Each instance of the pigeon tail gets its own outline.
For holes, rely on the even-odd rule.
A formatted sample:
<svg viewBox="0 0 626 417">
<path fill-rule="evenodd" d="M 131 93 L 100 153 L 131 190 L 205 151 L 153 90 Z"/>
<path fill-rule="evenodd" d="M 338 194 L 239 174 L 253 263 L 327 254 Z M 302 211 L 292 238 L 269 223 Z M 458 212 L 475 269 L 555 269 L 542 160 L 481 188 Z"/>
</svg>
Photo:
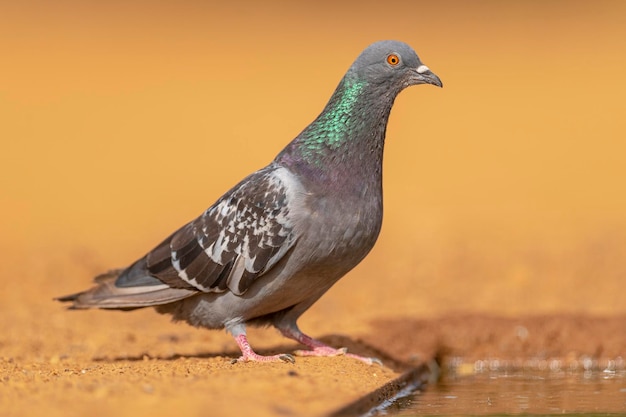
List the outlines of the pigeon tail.
<svg viewBox="0 0 626 417">
<path fill-rule="evenodd" d="M 96 277 L 95 281 L 98 285 L 86 291 L 63 296 L 54 299 L 61 302 L 73 302 L 69 309 L 87 309 L 91 308 L 127 310 L 165 304 L 177 301 L 188 297 L 197 293 L 196 291 L 172 288 L 165 284 L 121 287 L 117 286 L 116 282 L 121 271 L 118 270 Z"/>
</svg>

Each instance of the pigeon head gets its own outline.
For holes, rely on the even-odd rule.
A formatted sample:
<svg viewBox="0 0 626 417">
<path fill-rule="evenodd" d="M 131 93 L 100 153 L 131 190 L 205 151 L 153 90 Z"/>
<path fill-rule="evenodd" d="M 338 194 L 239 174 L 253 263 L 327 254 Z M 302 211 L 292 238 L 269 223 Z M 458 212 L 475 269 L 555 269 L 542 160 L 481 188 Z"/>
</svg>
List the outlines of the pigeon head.
<svg viewBox="0 0 626 417">
<path fill-rule="evenodd" d="M 366 48 L 355 61 L 345 76 L 373 84 L 386 87 L 396 93 L 409 86 L 420 84 L 431 84 L 439 87 L 443 86 L 441 80 L 425 65 L 421 62 L 418 56 L 410 46 L 402 42 L 396 41 L 379 41 Z"/>
<path fill-rule="evenodd" d="M 332 183 L 357 182 L 362 180 L 361 171 L 368 169 L 365 180 L 380 181 L 383 148 L 389 115 L 395 99 L 400 92 L 408 86 L 420 84 L 430 84 L 441 87 L 442 81 L 424 65 L 411 47 L 400 41 L 379 41 L 368 46 L 356 59 L 345 74 L 320 115 L 295 138 L 277 157 L 278 162 L 296 171 L 307 171 L 306 176 L 333 178 Z"/>
</svg>

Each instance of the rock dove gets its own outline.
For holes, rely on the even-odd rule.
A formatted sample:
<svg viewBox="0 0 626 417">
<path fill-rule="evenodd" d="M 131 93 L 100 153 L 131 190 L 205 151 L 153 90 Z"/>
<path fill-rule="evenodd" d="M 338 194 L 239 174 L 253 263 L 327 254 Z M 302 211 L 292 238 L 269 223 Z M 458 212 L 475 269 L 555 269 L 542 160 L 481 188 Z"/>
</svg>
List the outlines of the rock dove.
<svg viewBox="0 0 626 417">
<path fill-rule="evenodd" d="M 298 318 L 334 284 L 366 256 L 377 240 L 382 222 L 382 161 L 387 122 L 394 100 L 400 91 L 411 85 L 428 84 L 442 87 L 442 81 L 423 64 L 410 46 L 398 41 L 379 41 L 367 47 L 357 58 L 342 79 L 321 114 L 284 148 L 270 164 L 248 176 L 228 191 L 201 215 L 175 232 L 144 256 L 128 267 L 96 277 L 94 288 L 56 299 L 73 303 L 72 309 L 93 308 L 127 310 L 151 306 L 191 325 L 213 329 L 224 328 L 232 334 L 243 355 L 237 361 L 295 361 L 291 354 L 263 356 L 256 353 L 247 341 L 246 326 L 273 325 L 284 335 L 309 348 L 294 353 L 303 356 L 326 356 L 347 355 L 372 364 L 373 359 L 346 353 L 345 349 L 333 348 L 302 333 L 296 323 Z"/>
</svg>

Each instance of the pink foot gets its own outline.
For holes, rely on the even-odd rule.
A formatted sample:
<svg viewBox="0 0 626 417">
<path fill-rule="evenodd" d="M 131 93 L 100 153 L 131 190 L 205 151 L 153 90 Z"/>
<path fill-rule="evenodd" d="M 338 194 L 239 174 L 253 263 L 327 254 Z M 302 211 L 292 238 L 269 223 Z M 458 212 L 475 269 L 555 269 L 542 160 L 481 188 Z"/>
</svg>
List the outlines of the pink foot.
<svg viewBox="0 0 626 417">
<path fill-rule="evenodd" d="M 338 349 L 334 348 L 323 343 L 304 334 L 296 328 L 297 329 L 288 328 L 290 329 L 280 329 L 283 335 L 296 341 L 310 348 L 310 350 L 298 350 L 294 352 L 295 355 L 300 356 L 328 357 L 341 356 L 349 357 L 363 362 L 369 365 L 376 364 L 382 366 L 382 362 L 376 358 L 365 357 L 347 352 L 347 348 L 343 347 Z"/>
<path fill-rule="evenodd" d="M 236 335 L 235 339 L 243 355 L 237 359 L 233 359 L 230 363 L 245 362 L 282 362 L 295 363 L 295 360 L 293 356 L 289 354 L 279 354 L 270 356 L 266 356 L 260 355 L 253 351 L 249 343 L 245 334 L 241 334 L 237 336 Z"/>
<path fill-rule="evenodd" d="M 352 358 L 363 362 L 369 365 L 377 364 L 381 366 L 383 365 L 379 359 L 375 358 L 365 357 L 347 352 L 347 348 L 342 348 L 336 349 L 329 346 L 325 346 L 321 347 L 317 347 L 310 350 L 298 350 L 294 352 L 295 355 L 300 356 L 330 357 L 337 356 L 344 356 Z"/>
<path fill-rule="evenodd" d="M 340 356 L 347 355 L 347 348 L 336 349 L 329 346 L 319 346 L 309 350 L 297 350 L 293 353 L 298 356 L 309 356 L 326 357 Z"/>
</svg>

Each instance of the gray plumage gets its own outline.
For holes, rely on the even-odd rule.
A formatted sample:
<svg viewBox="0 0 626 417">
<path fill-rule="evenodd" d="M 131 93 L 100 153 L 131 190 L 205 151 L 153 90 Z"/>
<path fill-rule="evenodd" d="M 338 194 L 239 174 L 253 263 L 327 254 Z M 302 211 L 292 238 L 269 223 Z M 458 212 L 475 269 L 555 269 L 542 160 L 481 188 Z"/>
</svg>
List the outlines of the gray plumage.
<svg viewBox="0 0 626 417">
<path fill-rule="evenodd" d="M 196 219 L 179 229 L 146 255 L 126 269 L 114 271 L 96 278 L 96 286 L 86 291 L 58 298 L 73 303 L 72 308 L 132 309 L 154 305 L 159 312 L 173 314 L 173 319 L 208 328 L 225 328 L 232 333 L 242 351 L 241 360 L 293 360 L 292 355 L 259 356 L 250 348 L 245 335 L 245 325 L 270 324 L 311 349 L 297 352 L 302 355 L 327 356 L 344 354 L 345 350 L 332 348 L 303 334 L 296 325 L 297 319 L 339 279 L 360 262 L 372 248 L 380 231 L 382 219 L 382 159 L 386 127 L 390 111 L 397 94 L 407 86 L 427 83 L 442 87 L 441 80 L 423 65 L 409 45 L 395 41 L 381 41 L 367 47 L 349 69 L 321 114 L 307 127 L 267 166 L 245 178 Z M 370 359 L 350 355 L 370 363 Z"/>
</svg>

